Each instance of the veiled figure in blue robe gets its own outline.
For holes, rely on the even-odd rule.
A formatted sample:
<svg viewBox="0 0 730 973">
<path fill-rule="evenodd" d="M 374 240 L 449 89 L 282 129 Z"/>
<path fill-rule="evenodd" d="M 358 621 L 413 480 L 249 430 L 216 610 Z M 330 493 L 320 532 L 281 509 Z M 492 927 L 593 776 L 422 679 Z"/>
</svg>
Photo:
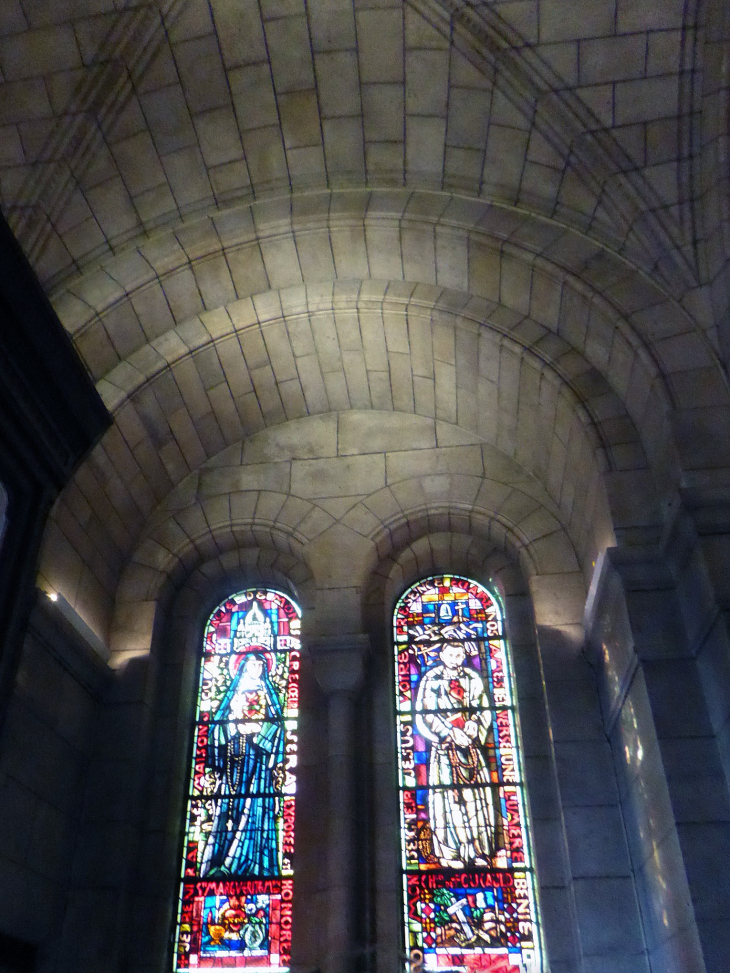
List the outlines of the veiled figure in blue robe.
<svg viewBox="0 0 730 973">
<path fill-rule="evenodd" d="M 265 657 L 261 652 L 251 651 L 245 655 L 215 715 L 215 722 L 211 724 L 208 747 L 208 768 L 215 773 L 217 782 L 215 794 L 216 806 L 212 826 L 205 847 L 200 871 L 201 877 L 213 878 L 275 876 L 280 873 L 276 819 L 278 801 L 277 786 L 284 754 L 284 742 L 281 704 L 268 672 Z"/>
</svg>

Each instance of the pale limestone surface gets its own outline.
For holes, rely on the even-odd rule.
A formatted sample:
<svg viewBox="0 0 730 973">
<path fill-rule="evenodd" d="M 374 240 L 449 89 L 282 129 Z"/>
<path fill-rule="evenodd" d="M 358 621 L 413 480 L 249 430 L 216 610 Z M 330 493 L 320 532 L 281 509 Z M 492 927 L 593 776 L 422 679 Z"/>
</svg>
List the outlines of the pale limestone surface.
<svg viewBox="0 0 730 973">
<path fill-rule="evenodd" d="M 115 0 L 6 0 L 0 6 L 0 202 L 115 421 L 61 495 L 46 529 L 39 584 L 60 593 L 113 652 L 106 698 L 68 646 L 54 648 L 53 619 L 33 622 L 11 718 L 0 742 L 1 816 L 12 832 L 29 808 L 34 831 L 0 852 L 0 932 L 41 942 L 41 973 L 162 972 L 174 892 L 198 634 L 206 612 L 236 585 L 275 582 L 298 594 L 312 658 L 304 675 L 295 962 L 305 972 L 345 973 L 356 949 L 369 949 L 367 970 L 392 973 L 400 961 L 400 888 L 388 648 L 391 606 L 407 585 L 431 572 L 458 571 L 495 585 L 505 598 L 516 676 L 549 973 L 725 973 L 730 937 L 729 829 L 730 697 L 728 505 L 730 501 L 730 241 L 727 164 L 730 26 L 722 0 L 511 0 L 468 5 L 456 0 L 175 0 L 136 6 Z M 96 726 L 93 753 L 71 748 L 55 763 L 75 778 L 84 806 L 50 792 L 45 777 L 73 714 L 56 710 L 58 695 L 85 699 L 77 728 Z M 357 713 L 328 695 L 321 660 L 351 655 L 364 670 Z M 336 777 L 356 754 L 363 768 L 340 814 L 330 800 Z M 358 886 L 348 827 L 362 840 L 368 888 Z M 150 779 L 146 754 L 161 755 L 159 779 Z M 39 843 L 52 822 L 64 841 Z"/>
</svg>

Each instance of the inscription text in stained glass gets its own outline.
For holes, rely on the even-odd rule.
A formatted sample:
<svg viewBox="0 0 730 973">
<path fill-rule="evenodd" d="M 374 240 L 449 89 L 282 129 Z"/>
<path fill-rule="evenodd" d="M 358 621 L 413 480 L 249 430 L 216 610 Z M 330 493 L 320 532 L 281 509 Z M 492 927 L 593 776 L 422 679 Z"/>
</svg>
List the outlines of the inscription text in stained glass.
<svg viewBox="0 0 730 973">
<path fill-rule="evenodd" d="M 500 604 L 485 588 L 463 577 L 439 576 L 417 583 L 400 599 L 395 612 L 395 661 L 406 943 L 409 953 L 430 970 L 502 973 L 538 973 L 542 970 L 534 875 L 528 831 L 512 682 Z"/>
</svg>

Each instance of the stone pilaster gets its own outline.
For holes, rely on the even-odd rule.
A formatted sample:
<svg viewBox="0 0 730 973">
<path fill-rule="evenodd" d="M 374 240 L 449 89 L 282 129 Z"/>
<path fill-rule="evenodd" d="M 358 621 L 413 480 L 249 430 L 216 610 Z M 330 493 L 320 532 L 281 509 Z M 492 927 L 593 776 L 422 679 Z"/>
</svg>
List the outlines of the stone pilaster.
<svg viewBox="0 0 730 973">
<path fill-rule="evenodd" d="M 730 856 L 730 806 L 716 739 L 705 696 L 695 641 L 688 630 L 687 620 L 702 611 L 698 594 L 682 596 L 671 545 L 608 549 L 598 567 L 585 613 L 589 652 L 597 668 L 603 708 L 617 766 L 623 810 L 651 967 L 701 970 L 716 973 L 725 968 L 726 959 L 717 948 L 717 936 L 725 944 L 730 930 L 730 889 L 721 864 Z"/>
<path fill-rule="evenodd" d="M 354 719 L 356 695 L 363 681 L 364 663 L 369 644 L 367 635 L 345 635 L 314 638 L 307 643 L 318 682 L 328 699 L 328 805 L 329 809 L 327 858 L 328 912 L 326 923 L 327 939 L 325 973 L 345 973 L 352 969 L 355 949 L 354 936 L 354 844 L 355 840 L 354 773 Z"/>
<path fill-rule="evenodd" d="M 687 633 L 689 649 L 696 660 L 713 732 L 716 738 L 726 778 L 730 784 L 730 477 L 723 470 L 686 477 L 687 483 L 680 491 L 681 503 L 668 531 L 667 544 L 677 582 L 677 597 Z"/>
</svg>

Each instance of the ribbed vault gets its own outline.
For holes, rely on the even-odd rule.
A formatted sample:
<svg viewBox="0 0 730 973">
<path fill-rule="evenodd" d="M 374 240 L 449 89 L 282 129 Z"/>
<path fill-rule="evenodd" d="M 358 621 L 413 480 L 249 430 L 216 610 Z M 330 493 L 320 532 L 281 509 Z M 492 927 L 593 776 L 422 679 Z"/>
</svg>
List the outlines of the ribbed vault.
<svg viewBox="0 0 730 973">
<path fill-rule="evenodd" d="M 585 399 L 541 357 L 514 340 L 454 314 L 405 316 L 404 311 L 366 314 L 352 310 L 300 318 L 300 340 L 307 340 L 323 398 L 308 405 L 306 395 L 295 396 L 298 371 L 290 343 L 293 330 L 280 323 L 244 332 L 243 347 L 234 339 L 236 358 L 213 359 L 221 375 L 252 376 L 237 405 L 227 384 L 227 398 L 207 420 L 189 396 L 191 383 L 176 385 L 167 369 L 131 397 L 118 412 L 116 424 L 79 472 L 56 509 L 47 533 L 42 570 L 46 583 L 66 596 L 101 632 L 107 631 L 113 600 L 126 597 L 126 583 L 116 590 L 124 564 L 138 560 L 135 577 L 149 569 L 179 570 L 175 544 L 193 542 L 214 525 L 235 526 L 239 543 L 252 543 L 251 524 L 265 533 L 280 520 L 297 543 L 304 543 L 346 514 L 355 517 L 347 500 L 385 491 L 389 496 L 410 475 L 439 474 L 418 502 L 475 504 L 482 477 L 506 480 L 540 495 L 528 512 L 541 505 L 569 528 L 586 571 L 612 531 L 606 491 L 609 480 L 618 485 L 632 476 L 649 485 L 652 477 L 635 429 L 617 397 L 598 375 L 584 382 Z M 639 529 L 655 522 L 656 511 L 649 496 L 638 510 L 615 511 L 624 529 Z M 272 346 L 279 379 L 269 363 L 247 371 L 244 354 L 264 353 Z M 487 509 L 495 512 L 506 498 L 501 493 L 488 499 Z M 173 390 L 178 398 L 178 409 L 170 407 Z M 209 400 L 201 384 L 199 402 Z M 180 367 L 196 367 L 189 357 Z"/>
<path fill-rule="evenodd" d="M 6 17 L 3 68 L 8 81 L 2 115 L 19 128 L 7 154 L 3 201 L 46 281 L 56 281 L 102 252 L 158 225 L 234 199 L 336 185 L 391 184 L 454 190 L 527 208 L 575 226 L 623 251 L 679 294 L 698 286 L 682 167 L 672 167 L 661 138 L 675 133 L 674 152 L 684 162 L 696 148 L 683 132 L 692 101 L 683 75 L 695 65 L 678 42 L 680 30 L 693 31 L 698 16 L 693 4 L 642 12 L 631 7 L 616 17 L 612 2 L 595 4 L 590 16 L 572 23 L 556 2 L 470 6 L 437 1 L 364 8 L 346 0 L 336 5 L 191 0 L 111 6 L 103 0 L 78 8 L 52 8 L 27 1 Z M 598 45 L 599 37 L 616 33 L 613 45 Z M 615 58 L 622 62 L 614 90 Z"/>
<path fill-rule="evenodd" d="M 71 970 L 163 968 L 173 889 L 179 873 L 179 822 L 188 770 L 187 731 L 202 626 L 211 608 L 236 586 L 279 584 L 303 605 L 306 667 L 320 678 L 334 653 L 352 669 L 348 684 L 311 680 L 302 698 L 310 721 L 300 864 L 295 969 L 337 971 L 323 950 L 324 915 L 338 949 L 354 940 L 340 910 L 356 870 L 322 865 L 352 822 L 337 797 L 348 773 L 349 703 L 370 646 L 362 711 L 373 723 L 361 739 L 365 841 L 357 845 L 358 912 L 369 969 L 390 970 L 400 963 L 402 875 L 397 874 L 390 651 L 384 653 L 394 601 L 409 583 L 432 572 L 461 571 L 503 593 L 518 682 L 544 926 L 551 969 L 661 969 L 728 965 L 719 948 L 727 915 L 715 864 L 726 861 L 727 691 L 725 510 L 730 468 L 730 139 L 730 12 L 721 0 L 0 0 L 0 203 L 114 421 L 62 493 L 46 526 L 39 582 L 66 600 L 111 650 L 110 689 L 78 769 L 24 743 L 42 688 L 51 686 L 38 740 L 62 726 L 57 685 L 32 660 L 19 671 L 13 778 L 86 794 L 66 844 L 78 850 L 52 895 L 46 876 L 58 873 L 45 833 L 60 833 L 55 794 L 47 794 L 52 815 L 21 813 L 34 837 L 21 854 L 33 875 L 31 899 L 12 893 L 10 933 L 44 938 L 38 961 Z M 78 635 L 89 633 L 60 601 Z"/>
<path fill-rule="evenodd" d="M 116 422 L 60 499 L 47 532 L 41 578 L 64 595 L 104 638 L 123 602 L 154 598 L 205 560 L 257 545 L 299 559 L 326 531 L 352 529 L 343 520 L 381 491 L 413 490 L 386 518 L 477 509 L 495 525 L 503 515 L 497 495 L 478 502 L 470 478 L 521 485 L 563 532 L 585 574 L 606 542 L 653 539 L 681 478 L 730 464 L 727 375 L 721 363 L 726 252 L 723 180 L 726 18 L 718 4 L 634 5 L 598 0 L 574 19 L 557 0 L 468 6 L 453 0 L 419 0 L 387 6 L 236 0 L 64 6 L 17 0 L 0 19 L 0 118 L 7 136 L 0 166 L 2 204 Z M 302 486 L 302 463 L 356 463 L 383 462 L 382 482 L 344 494 L 334 471 L 323 497 Z M 449 495 L 424 492 L 425 470 L 394 479 L 400 454 L 431 454 Z M 339 440 L 348 423 L 371 423 L 369 436 L 343 454 Z M 335 429 L 334 445 L 317 440 L 311 456 L 297 453 L 314 429 Z M 538 541 L 507 516 L 523 557 Z M 692 119 L 702 101 L 719 109 L 705 112 L 702 134 Z M 359 534 L 371 545 L 378 532 L 372 523 Z"/>
</svg>

